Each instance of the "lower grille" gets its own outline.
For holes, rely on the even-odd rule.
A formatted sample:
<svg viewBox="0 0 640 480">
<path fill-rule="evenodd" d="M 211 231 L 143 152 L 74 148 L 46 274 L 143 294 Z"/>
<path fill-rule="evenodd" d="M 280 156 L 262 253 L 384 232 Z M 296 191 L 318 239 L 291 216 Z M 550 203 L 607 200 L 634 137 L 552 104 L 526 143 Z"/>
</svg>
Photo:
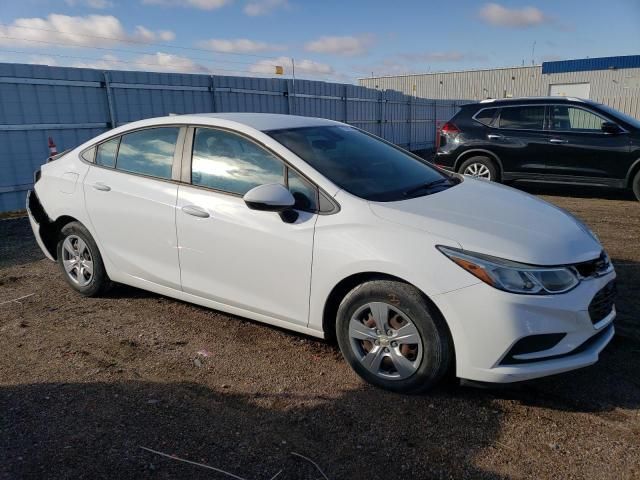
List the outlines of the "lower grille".
<svg viewBox="0 0 640 480">
<path fill-rule="evenodd" d="M 591 320 L 593 324 L 596 324 L 605 318 L 612 310 L 614 306 L 615 298 L 617 291 L 615 281 L 611 281 L 596 294 L 590 304 L 588 309 Z"/>
</svg>

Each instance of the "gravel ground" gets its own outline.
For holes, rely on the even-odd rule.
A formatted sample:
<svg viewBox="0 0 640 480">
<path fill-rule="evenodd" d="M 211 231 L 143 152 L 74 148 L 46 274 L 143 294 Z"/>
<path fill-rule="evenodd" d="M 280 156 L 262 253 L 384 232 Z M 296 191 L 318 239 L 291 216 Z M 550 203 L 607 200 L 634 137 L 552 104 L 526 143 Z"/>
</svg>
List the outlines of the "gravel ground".
<svg viewBox="0 0 640 480">
<path fill-rule="evenodd" d="M 0 478 L 231 478 L 221 473 L 159 456 L 139 447 L 145 447 L 224 470 L 247 480 L 270 480 L 279 470 L 278 480 L 324 478 L 314 466 L 293 451 L 314 460 L 329 479 L 464 478 L 640 478 L 640 341 L 638 317 L 640 310 L 640 205 L 624 195 L 573 192 L 571 197 L 560 197 L 552 191 L 530 190 L 579 215 L 597 232 L 616 263 L 620 281 L 618 334 L 595 367 L 509 388 L 479 389 L 447 384 L 424 396 L 404 396 L 381 391 L 363 384 L 343 361 L 337 348 L 324 342 L 127 287 L 116 287 L 107 298 L 85 299 L 70 291 L 55 266 L 40 254 L 25 219 L 0 220 Z M 16 302 L 2 302 L 32 294 Z"/>
</svg>

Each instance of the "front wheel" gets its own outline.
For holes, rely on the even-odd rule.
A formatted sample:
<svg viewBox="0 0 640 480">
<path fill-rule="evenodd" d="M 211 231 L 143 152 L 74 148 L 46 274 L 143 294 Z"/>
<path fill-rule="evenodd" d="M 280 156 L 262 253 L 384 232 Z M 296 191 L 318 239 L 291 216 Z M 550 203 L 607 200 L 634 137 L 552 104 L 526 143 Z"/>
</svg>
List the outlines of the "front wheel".
<svg viewBox="0 0 640 480">
<path fill-rule="evenodd" d="M 88 230 L 80 222 L 70 222 L 61 229 L 57 250 L 57 259 L 65 278 L 72 288 L 84 296 L 96 296 L 106 292 L 112 286 L 105 269 L 98 247 Z"/>
<path fill-rule="evenodd" d="M 385 280 L 377 280 L 361 284 L 348 293 L 338 308 L 337 329 L 338 342 L 343 355 L 355 372 L 368 382 L 382 388 L 403 393 L 424 391 L 437 383 L 449 369 L 452 357 L 452 350 L 447 328 L 439 314 L 416 288 L 400 282 Z"/>
</svg>

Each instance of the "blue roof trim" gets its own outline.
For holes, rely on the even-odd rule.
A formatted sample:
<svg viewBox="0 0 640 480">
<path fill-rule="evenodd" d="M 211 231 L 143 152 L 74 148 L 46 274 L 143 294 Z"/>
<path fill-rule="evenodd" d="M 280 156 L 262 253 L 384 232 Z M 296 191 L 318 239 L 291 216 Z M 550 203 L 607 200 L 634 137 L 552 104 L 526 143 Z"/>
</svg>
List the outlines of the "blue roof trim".
<svg viewBox="0 0 640 480">
<path fill-rule="evenodd" d="M 542 74 L 547 74 L 586 71 L 615 69 L 640 68 L 640 55 L 631 55 L 627 56 L 621 56 L 593 58 L 569 60 L 545 62 L 542 65 Z"/>
</svg>

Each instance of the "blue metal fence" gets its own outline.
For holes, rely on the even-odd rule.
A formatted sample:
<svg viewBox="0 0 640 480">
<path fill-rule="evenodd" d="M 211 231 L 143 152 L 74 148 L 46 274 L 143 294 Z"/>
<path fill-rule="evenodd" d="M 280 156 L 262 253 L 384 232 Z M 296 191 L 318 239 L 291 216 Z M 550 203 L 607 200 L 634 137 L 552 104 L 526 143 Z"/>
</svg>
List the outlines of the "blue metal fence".
<svg viewBox="0 0 640 480">
<path fill-rule="evenodd" d="M 349 123 L 411 150 L 434 147 L 436 125 L 451 118 L 463 100 L 430 100 L 408 96 L 396 91 L 381 91 L 353 85 L 304 80 L 278 79 L 124 71 L 104 71 L 88 69 L 0 63 L 0 212 L 23 209 L 26 190 L 32 186 L 32 173 L 48 157 L 47 138 L 52 136 L 60 151 L 73 147 L 115 126 L 141 119 L 173 113 L 234 112 L 259 112 L 292 114 L 328 118 Z"/>
</svg>

